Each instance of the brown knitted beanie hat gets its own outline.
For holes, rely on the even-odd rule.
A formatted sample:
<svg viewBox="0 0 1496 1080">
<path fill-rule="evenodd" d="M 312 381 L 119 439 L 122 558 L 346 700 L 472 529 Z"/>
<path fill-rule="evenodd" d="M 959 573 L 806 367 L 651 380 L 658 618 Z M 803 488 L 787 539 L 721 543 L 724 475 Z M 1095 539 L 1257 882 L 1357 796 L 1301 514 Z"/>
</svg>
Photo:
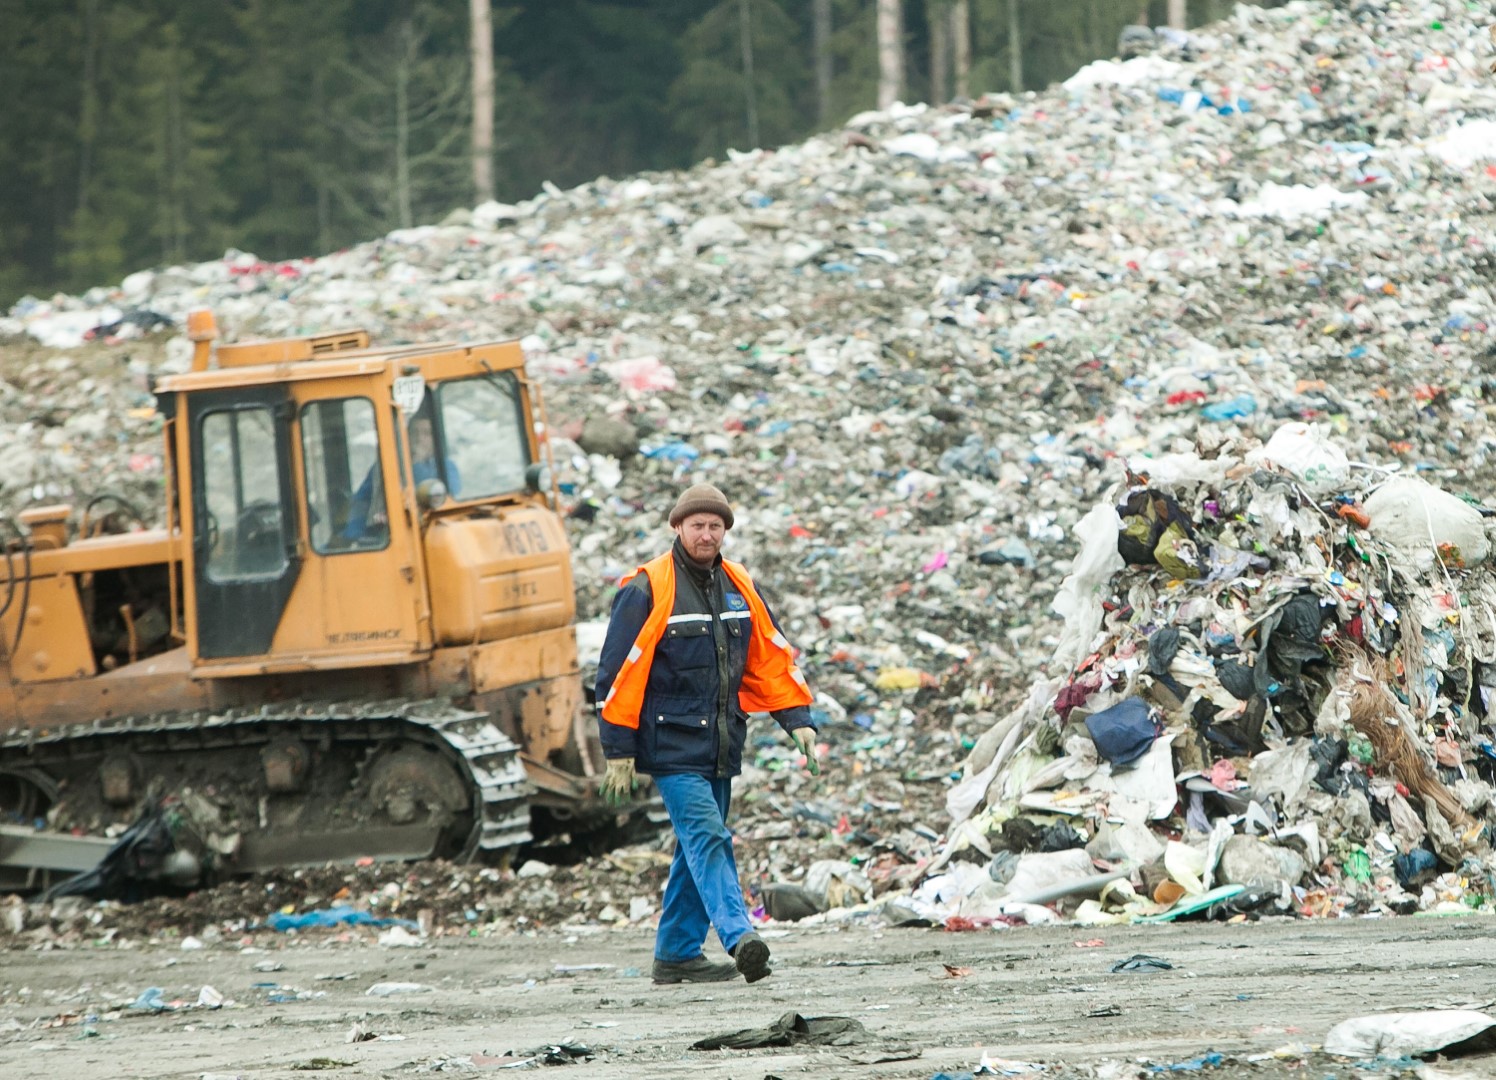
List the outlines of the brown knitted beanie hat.
<svg viewBox="0 0 1496 1080">
<path fill-rule="evenodd" d="M 701 513 L 716 514 L 722 518 L 727 529 L 732 529 L 734 522 L 733 512 L 724 494 L 715 486 L 705 483 L 697 483 L 681 494 L 669 515 L 669 524 L 674 527 L 691 515 Z"/>
</svg>

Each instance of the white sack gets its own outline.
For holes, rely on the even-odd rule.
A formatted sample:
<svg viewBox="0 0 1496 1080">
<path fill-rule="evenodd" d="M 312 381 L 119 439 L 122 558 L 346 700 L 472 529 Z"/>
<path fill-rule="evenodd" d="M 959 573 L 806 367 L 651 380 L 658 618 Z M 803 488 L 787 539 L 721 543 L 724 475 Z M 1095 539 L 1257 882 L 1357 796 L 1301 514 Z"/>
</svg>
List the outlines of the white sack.
<svg viewBox="0 0 1496 1080">
<path fill-rule="evenodd" d="M 1365 500 L 1364 508 L 1370 519 L 1370 531 L 1377 539 L 1405 550 L 1423 552 L 1423 565 L 1432 565 L 1432 549 L 1446 544 L 1455 546 L 1464 566 L 1475 566 L 1485 561 L 1491 551 L 1479 510 L 1462 500 L 1417 478 L 1397 477 L 1387 482 Z"/>
<path fill-rule="evenodd" d="M 1482 1013 L 1466 1010 L 1432 1010 L 1415 1013 L 1398 1013 L 1359 1017 L 1343 1021 L 1327 1032 L 1322 1051 L 1331 1055 L 1360 1058 L 1383 1056 L 1392 1058 L 1432 1053 L 1479 1035 L 1496 1025 L 1496 1021 Z"/>
</svg>

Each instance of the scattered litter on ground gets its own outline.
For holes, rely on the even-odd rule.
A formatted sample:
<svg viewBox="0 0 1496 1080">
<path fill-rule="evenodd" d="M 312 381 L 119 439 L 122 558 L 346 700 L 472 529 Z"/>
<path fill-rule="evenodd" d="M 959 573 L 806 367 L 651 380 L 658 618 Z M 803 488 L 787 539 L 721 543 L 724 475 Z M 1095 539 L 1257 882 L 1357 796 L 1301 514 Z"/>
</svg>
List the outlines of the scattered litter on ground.
<svg viewBox="0 0 1496 1080">
<path fill-rule="evenodd" d="M 373 985 L 366 992 L 367 996 L 384 997 L 412 994 L 427 993 L 431 991 L 431 987 L 423 984 L 404 982 L 381 982 Z"/>
<path fill-rule="evenodd" d="M 377 940 L 379 945 L 389 948 L 419 948 L 425 943 L 421 937 L 412 933 L 400 925 L 395 925 L 379 935 Z"/>
<path fill-rule="evenodd" d="M 1187 1072 L 1196 1072 L 1220 1067 L 1227 1061 L 1223 1054 L 1213 1051 L 1184 1061 L 1161 1065 L 1150 1065 L 1147 1071 L 1158 1073 Z"/>
</svg>

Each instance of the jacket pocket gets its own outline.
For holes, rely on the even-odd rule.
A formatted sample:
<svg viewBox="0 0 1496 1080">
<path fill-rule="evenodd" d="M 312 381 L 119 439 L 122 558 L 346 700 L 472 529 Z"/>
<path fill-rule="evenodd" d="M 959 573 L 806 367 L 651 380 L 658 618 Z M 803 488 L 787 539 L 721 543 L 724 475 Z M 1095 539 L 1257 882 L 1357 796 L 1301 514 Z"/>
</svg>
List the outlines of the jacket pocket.
<svg viewBox="0 0 1496 1080">
<path fill-rule="evenodd" d="M 729 665 L 735 685 L 746 665 L 751 635 L 751 623 L 745 618 L 725 617 L 721 620 L 726 636 Z"/>
<path fill-rule="evenodd" d="M 714 642 L 710 617 L 668 624 L 659 648 L 663 650 L 673 670 L 682 671 L 715 666 Z"/>
<path fill-rule="evenodd" d="M 653 767 L 663 770 L 711 768 L 714 763 L 712 749 L 714 731 L 710 715 L 704 712 L 653 713 L 649 718 L 654 747 L 652 757 Z"/>
</svg>

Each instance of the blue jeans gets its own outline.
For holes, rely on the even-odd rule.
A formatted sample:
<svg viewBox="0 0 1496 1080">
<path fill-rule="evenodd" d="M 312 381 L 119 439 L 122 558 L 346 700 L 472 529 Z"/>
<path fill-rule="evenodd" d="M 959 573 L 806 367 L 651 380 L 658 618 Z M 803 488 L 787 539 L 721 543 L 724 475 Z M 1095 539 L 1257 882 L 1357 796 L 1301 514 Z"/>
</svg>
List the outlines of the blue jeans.
<svg viewBox="0 0 1496 1080">
<path fill-rule="evenodd" d="M 657 931 L 655 959 L 667 962 L 682 962 L 700 957 L 709 929 L 715 927 L 720 943 L 730 952 L 751 927 L 738 878 L 731 835 L 725 824 L 731 797 L 731 781 L 687 773 L 653 777 L 678 839 L 664 894 L 663 908 Z"/>
</svg>

